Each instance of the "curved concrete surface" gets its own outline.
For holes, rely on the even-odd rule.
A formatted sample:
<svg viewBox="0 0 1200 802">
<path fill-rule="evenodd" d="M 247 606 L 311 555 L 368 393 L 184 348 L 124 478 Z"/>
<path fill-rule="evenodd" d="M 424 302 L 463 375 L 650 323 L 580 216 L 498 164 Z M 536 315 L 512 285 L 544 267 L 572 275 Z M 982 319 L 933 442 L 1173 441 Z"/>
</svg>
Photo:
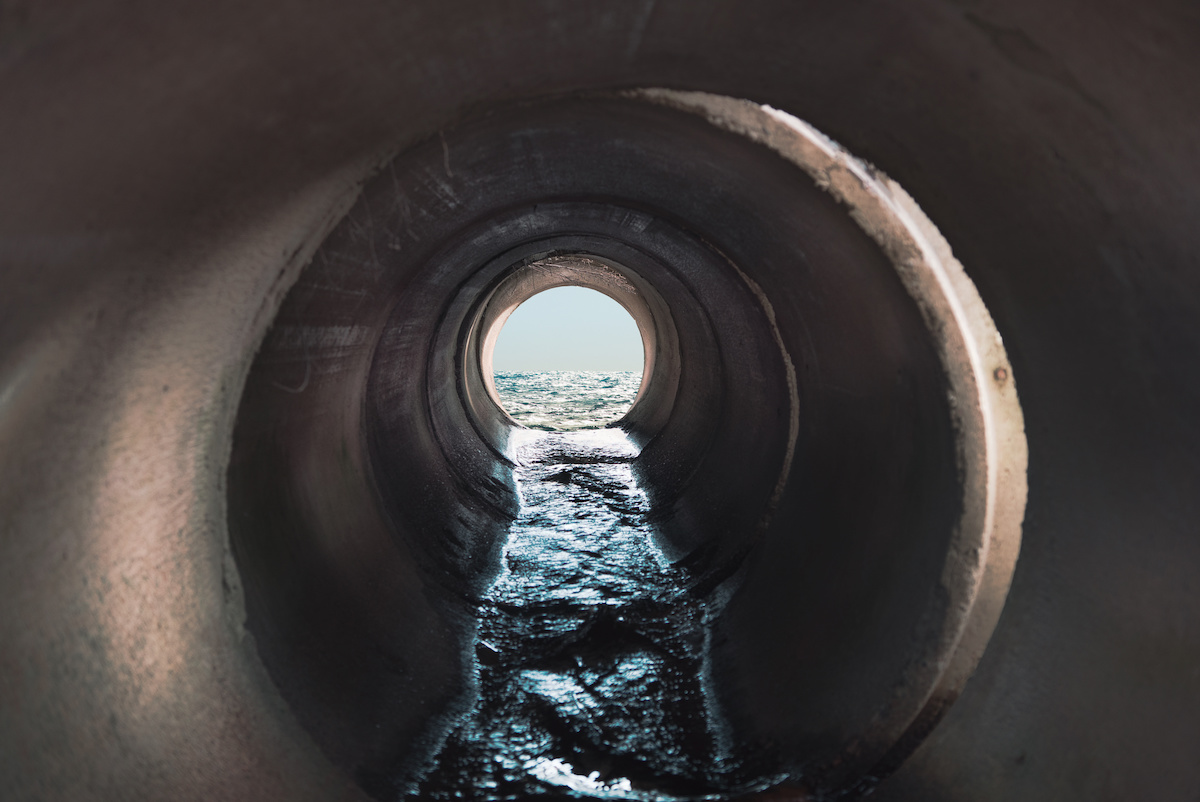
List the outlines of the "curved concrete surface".
<svg viewBox="0 0 1200 802">
<path fill-rule="evenodd" d="M 661 545 L 693 573 L 695 592 L 726 597 L 712 674 L 734 736 L 779 756 L 792 773 L 782 798 L 875 788 L 873 798 L 937 800 L 1194 799 L 1200 786 L 1192 755 L 1200 741 L 1200 605 L 1195 594 L 1198 399 L 1194 201 L 1198 21 L 1184 4 L 906 4 L 904 8 L 660 2 L 540 8 L 261 4 L 92 9 L 27 5 L 4 15 L 0 139 L 4 311 L 0 321 L 0 482 L 1 791 L 5 799 L 384 798 L 418 769 L 470 692 L 471 612 L 514 508 L 503 417 L 486 392 L 487 335 L 515 301 L 542 281 L 601 282 L 575 273 L 527 281 L 528 267 L 600 264 L 653 336 L 654 366 L 625 425 L 644 448 L 637 467 L 654 507 Z M 963 459 L 963 413 L 942 343 L 885 246 L 776 148 L 686 108 L 603 92 L 649 86 L 742 97 L 806 119 L 901 182 L 947 238 L 988 307 L 1012 364 L 982 378 L 1019 383 L 1029 449 L 1029 490 L 1020 557 L 1001 616 L 942 596 L 973 481 Z"/>
</svg>

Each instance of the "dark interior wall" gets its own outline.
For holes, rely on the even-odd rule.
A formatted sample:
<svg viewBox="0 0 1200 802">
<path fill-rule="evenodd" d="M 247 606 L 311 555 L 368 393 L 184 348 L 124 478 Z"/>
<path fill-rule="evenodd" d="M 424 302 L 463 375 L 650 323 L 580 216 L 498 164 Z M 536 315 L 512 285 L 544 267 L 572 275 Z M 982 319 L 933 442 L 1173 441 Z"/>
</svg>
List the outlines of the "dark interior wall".
<svg viewBox="0 0 1200 802">
<path fill-rule="evenodd" d="M 625 424 L 644 447 L 638 463 L 656 497 L 661 540 L 711 588 L 738 567 L 731 563 L 756 535 L 789 442 L 790 405 L 779 349 L 759 301 L 718 251 L 661 215 L 672 210 L 710 234 L 729 232 L 726 215 L 749 165 L 772 166 L 776 157 L 687 113 L 610 98 L 559 101 L 508 109 L 468 123 L 402 154 L 373 178 L 289 293 L 254 362 L 241 404 L 230 472 L 230 535 L 247 602 L 248 625 L 267 669 L 315 740 L 352 776 L 411 774 L 441 731 L 442 717 L 468 702 L 470 610 L 497 570 L 504 529 L 516 513 L 506 438 L 495 403 L 482 397 L 476 341 L 493 298 L 507 307 L 568 271 L 548 264 L 556 253 L 610 260 L 633 295 L 627 300 L 662 345 L 647 390 Z M 729 162 L 707 199 L 669 208 L 696 169 L 671 163 L 682 148 L 684 166 L 724 156 Z M 781 191 L 751 182 L 760 206 Z"/>
<path fill-rule="evenodd" d="M 4 289 L 0 322 L 0 511 L 0 639 L 3 649 L 0 786 L 6 798 L 327 798 L 358 793 L 315 750 L 264 672 L 242 627 L 238 574 L 225 550 L 225 467 L 242 380 L 279 299 L 353 197 L 355 182 L 397 148 L 429 136 L 467 112 L 496 102 L 582 88 L 653 85 L 713 91 L 768 103 L 808 120 L 901 181 L 946 234 L 997 320 L 1020 384 L 1030 446 L 1030 495 L 1021 560 L 1001 625 L 968 691 L 914 757 L 876 793 L 879 799 L 1192 799 L 1197 792 L 1199 614 L 1195 589 L 1200 380 L 1187 367 L 1197 359 L 1196 152 L 1199 23 L 1190 3 L 866 4 L 660 3 L 644 4 L 312 6 L 303 3 L 8 6 L 0 19 L 0 254 Z"/>
</svg>

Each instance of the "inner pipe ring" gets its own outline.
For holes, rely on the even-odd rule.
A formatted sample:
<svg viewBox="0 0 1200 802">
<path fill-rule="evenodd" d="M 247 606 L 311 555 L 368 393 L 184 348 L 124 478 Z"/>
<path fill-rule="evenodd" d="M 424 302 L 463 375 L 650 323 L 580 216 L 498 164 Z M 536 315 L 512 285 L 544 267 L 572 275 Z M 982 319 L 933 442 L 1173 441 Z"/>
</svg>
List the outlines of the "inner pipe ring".
<svg viewBox="0 0 1200 802">
<path fill-rule="evenodd" d="M 491 295 L 472 329 L 463 370 L 482 381 L 490 399 L 505 415 L 510 426 L 516 423 L 504 411 L 494 383 L 493 354 L 498 337 L 509 317 L 521 304 L 544 291 L 565 286 L 583 287 L 599 292 L 620 304 L 636 323 L 643 346 L 643 368 L 639 388 L 627 417 L 642 398 L 656 373 L 658 345 L 660 339 L 659 326 L 670 326 L 668 309 L 660 297 L 656 297 L 655 312 L 647 298 L 630 279 L 626 270 L 589 256 L 570 254 L 524 265 L 513 271 Z M 669 355 L 678 360 L 677 346 Z M 669 342 L 678 342 L 673 330 Z M 675 372 L 663 370 L 664 377 Z"/>
<path fill-rule="evenodd" d="M 731 738 L 750 745 L 787 770 L 784 784 L 811 794 L 862 789 L 900 764 L 960 693 L 990 638 L 1015 565 L 1025 498 L 1025 444 L 1012 370 L 987 310 L 944 240 L 901 188 L 798 120 L 763 106 L 713 95 L 647 90 L 615 96 L 564 98 L 488 112 L 402 153 L 371 182 L 290 292 L 246 382 L 229 475 L 230 533 L 259 655 L 296 716 L 335 763 L 378 797 L 414 781 L 472 698 L 474 604 L 490 580 L 516 503 L 505 441 L 512 424 L 494 400 L 487 357 L 507 313 L 537 290 L 569 283 L 606 291 L 638 319 L 648 357 L 638 401 L 620 425 L 643 447 L 633 466 L 650 498 L 659 546 L 693 578 L 693 592 L 720 601 L 707 671 Z"/>
</svg>

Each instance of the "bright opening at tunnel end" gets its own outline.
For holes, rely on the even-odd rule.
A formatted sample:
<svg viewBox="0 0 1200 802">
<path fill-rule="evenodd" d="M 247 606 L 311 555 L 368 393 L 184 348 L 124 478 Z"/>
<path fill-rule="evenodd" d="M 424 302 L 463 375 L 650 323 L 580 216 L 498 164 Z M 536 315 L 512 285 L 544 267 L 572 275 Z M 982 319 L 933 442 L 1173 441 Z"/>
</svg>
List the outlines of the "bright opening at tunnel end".
<svg viewBox="0 0 1200 802">
<path fill-rule="evenodd" d="M 503 323 L 492 358 L 492 376 L 498 400 L 506 413 L 522 426 L 550 431 L 592 428 L 613 424 L 625 416 L 634 403 L 643 379 L 645 347 L 635 321 L 619 303 L 602 293 L 586 287 L 566 286 L 542 291 L 519 305 Z"/>
</svg>

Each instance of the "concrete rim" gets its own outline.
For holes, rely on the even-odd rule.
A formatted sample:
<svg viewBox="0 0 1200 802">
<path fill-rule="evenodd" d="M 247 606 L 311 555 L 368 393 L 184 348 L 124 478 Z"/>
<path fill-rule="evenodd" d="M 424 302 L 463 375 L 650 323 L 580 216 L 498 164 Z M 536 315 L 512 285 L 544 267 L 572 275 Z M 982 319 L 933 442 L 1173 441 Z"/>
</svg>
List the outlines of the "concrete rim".
<svg viewBox="0 0 1200 802">
<path fill-rule="evenodd" d="M 515 306 L 542 289 L 570 284 L 601 289 L 632 312 L 650 352 L 640 400 L 621 423 L 641 449 L 636 465 L 653 500 L 658 545 L 692 577 L 692 592 L 718 600 L 720 705 L 746 717 L 729 725 L 766 749 L 782 732 L 781 760 L 805 787 L 843 790 L 890 772 L 920 742 L 961 691 L 988 643 L 1011 579 L 1024 494 L 1024 440 L 1002 452 L 993 409 L 1008 398 L 1019 431 L 1020 411 L 1000 341 L 968 278 L 903 191 L 807 127 L 766 107 L 722 97 L 647 90 L 631 93 L 570 96 L 498 111 L 403 153 L 372 182 L 317 259 L 324 275 L 294 289 L 299 305 L 284 305 L 296 325 L 334 334 L 319 358 L 329 379 L 307 400 L 267 389 L 246 402 L 262 422 L 297 402 L 311 409 L 293 420 L 319 420 L 326 402 L 345 412 L 342 433 L 262 429 L 288 456 L 288 497 L 328 493 L 301 465 L 328 464 L 337 436 L 357 444 L 341 452 L 345 498 L 369 496 L 378 515 L 363 526 L 361 547 L 343 540 L 332 496 L 310 534 L 315 547 L 301 571 L 313 585 L 344 584 L 354 589 L 337 615 L 363 619 L 364 635 L 318 673 L 291 673 L 289 653 L 311 636 L 298 623 L 261 652 L 297 700 L 332 682 L 345 658 L 386 683 L 401 681 L 388 662 L 415 658 L 402 629 L 367 622 L 375 588 L 360 585 L 367 545 L 404 564 L 432 594 L 428 607 L 406 601 L 416 615 L 441 618 L 448 634 L 437 644 L 470 694 L 471 607 L 497 566 L 504 529 L 516 510 L 507 440 L 514 423 L 496 401 L 486 362 L 501 324 Z M 290 547 L 275 510 L 253 501 L 260 525 L 279 530 L 270 540 L 241 525 L 235 536 L 259 594 L 251 629 L 266 636 L 292 603 L 273 578 L 273 549 Z M 390 231 L 411 200 L 403 186 L 446 204 L 422 253 L 408 256 Z M 366 728 L 343 759 L 372 787 L 394 773 L 386 754 L 398 751 Z M 816 355 L 866 391 L 866 405 L 846 407 L 808 366 L 799 378 L 795 361 Z M 808 275 L 829 301 L 793 294 L 804 284 L 792 250 L 807 236 L 818 249 Z M 598 165 L 587 179 L 573 174 L 592 148 L 648 167 L 650 174 Z M 315 737 L 325 743 L 344 715 L 333 705 L 307 712 Z M 725 202 L 675 205 L 681 186 L 718 185 Z M 509 179 L 520 153 L 554 159 L 528 183 Z M 780 653 L 761 671 L 750 656 L 783 638 L 818 645 Z M 1000 390 L 980 383 L 982 342 L 989 334 L 1003 369 L 991 371 Z M 772 671 L 790 672 L 782 698 L 766 700 L 751 689 Z M 288 342 L 271 342 L 259 359 L 289 365 Z M 769 566 L 792 564 L 818 598 Z M 877 504 L 899 516 L 867 520 L 857 510 Z M 456 704 L 448 687 L 445 714 L 433 728 L 449 726 Z M 382 642 L 399 657 L 376 661 L 371 640 Z M 297 526 L 318 520 L 297 507 Z M 371 749 L 370 769 L 353 752 Z M 801 224 L 811 210 L 820 226 Z M 359 330 L 351 350 L 340 342 Z"/>
<path fill-rule="evenodd" d="M 980 660 L 999 619 L 1018 559 L 1027 493 L 1028 446 L 1013 371 L 999 333 L 976 288 L 945 239 L 907 192 L 875 167 L 860 160 L 796 116 L 764 105 L 707 93 L 652 88 L 632 91 L 624 95 L 700 115 L 713 125 L 766 146 L 807 173 L 815 183 L 839 201 L 862 230 L 883 250 L 923 315 L 947 375 L 958 445 L 959 470 L 963 476 L 963 508 L 943 574 L 943 585 L 950 594 L 953 625 L 946 630 L 941 659 L 932 669 L 939 677 L 898 743 L 881 761 L 881 769 L 892 770 L 916 747 L 962 690 Z"/>
</svg>

